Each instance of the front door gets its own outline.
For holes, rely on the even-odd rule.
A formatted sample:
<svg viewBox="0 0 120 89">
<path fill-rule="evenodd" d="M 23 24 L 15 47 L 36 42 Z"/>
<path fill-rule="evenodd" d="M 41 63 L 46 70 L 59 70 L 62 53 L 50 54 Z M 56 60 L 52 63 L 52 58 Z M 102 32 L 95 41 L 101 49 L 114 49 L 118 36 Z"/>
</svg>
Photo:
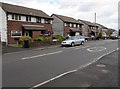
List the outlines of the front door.
<svg viewBox="0 0 120 89">
<path fill-rule="evenodd" d="M 25 34 L 23 35 L 28 36 L 32 37 L 32 31 L 25 31 Z"/>
<path fill-rule="evenodd" d="M 25 31 L 25 35 L 24 33 L 25 36 L 29 36 L 29 31 Z"/>
</svg>

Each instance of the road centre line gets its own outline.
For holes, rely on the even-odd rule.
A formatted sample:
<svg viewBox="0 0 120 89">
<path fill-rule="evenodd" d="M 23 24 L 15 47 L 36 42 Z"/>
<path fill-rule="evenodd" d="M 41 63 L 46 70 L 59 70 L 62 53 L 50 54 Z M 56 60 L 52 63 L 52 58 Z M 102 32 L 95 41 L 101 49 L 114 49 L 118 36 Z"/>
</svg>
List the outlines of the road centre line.
<svg viewBox="0 0 120 89">
<path fill-rule="evenodd" d="M 108 55 L 120 49 L 118 48 L 116 49 L 111 51 L 97 58 L 93 58 L 95 59 L 91 62 L 79 67 L 79 68 L 76 69 L 71 71 L 66 72 L 57 76 L 50 79 L 46 81 L 36 85 L 28 89 L 33 89 L 41 86 L 52 81 L 61 77 L 68 74 L 76 72 L 79 70 L 84 68 L 96 62 L 107 55 Z"/>
<path fill-rule="evenodd" d="M 64 51 L 58 51 L 56 52 L 49 53 L 38 55 L 29 57 L 25 57 L 21 59 L 23 60 L 30 59 L 39 57 L 51 55 L 61 53 Z"/>
</svg>

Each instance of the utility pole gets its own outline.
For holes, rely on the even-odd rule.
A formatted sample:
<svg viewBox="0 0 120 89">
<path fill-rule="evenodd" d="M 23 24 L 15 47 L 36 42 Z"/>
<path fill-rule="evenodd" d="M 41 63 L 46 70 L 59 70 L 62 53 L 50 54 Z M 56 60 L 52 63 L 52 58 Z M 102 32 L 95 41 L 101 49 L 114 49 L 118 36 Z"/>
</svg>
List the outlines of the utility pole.
<svg viewBox="0 0 120 89">
<path fill-rule="evenodd" d="M 97 36 L 97 32 L 96 21 L 96 11 L 95 13 L 95 38 Z"/>
<path fill-rule="evenodd" d="M 96 12 L 95 14 L 95 24 L 96 22 Z"/>
</svg>

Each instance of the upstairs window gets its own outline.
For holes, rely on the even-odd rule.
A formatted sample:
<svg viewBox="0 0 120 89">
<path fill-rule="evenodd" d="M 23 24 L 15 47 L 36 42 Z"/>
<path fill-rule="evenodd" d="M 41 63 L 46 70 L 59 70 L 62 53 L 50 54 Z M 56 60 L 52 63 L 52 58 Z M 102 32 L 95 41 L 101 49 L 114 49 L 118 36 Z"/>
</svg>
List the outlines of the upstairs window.
<svg viewBox="0 0 120 89">
<path fill-rule="evenodd" d="M 76 27 L 79 28 L 81 26 L 78 24 L 76 24 Z"/>
<path fill-rule="evenodd" d="M 19 20 L 21 20 L 21 16 L 19 14 Z"/>
<path fill-rule="evenodd" d="M 12 19 L 15 20 L 21 20 L 21 15 L 16 15 L 12 14 Z"/>
<path fill-rule="evenodd" d="M 79 28 L 80 26 L 78 23 L 77 27 Z"/>
<path fill-rule="evenodd" d="M 76 27 L 76 24 L 74 24 L 74 27 Z"/>
<path fill-rule="evenodd" d="M 70 23 L 66 23 L 66 26 L 69 27 L 70 27 Z"/>
<path fill-rule="evenodd" d="M 15 17 L 14 19 L 14 14 L 12 14 L 12 18 L 14 21 Z"/>
<path fill-rule="evenodd" d="M 45 23 L 49 23 L 50 25 L 50 20 L 49 19 L 45 19 Z"/>
<path fill-rule="evenodd" d="M 30 16 L 26 16 L 26 21 L 31 21 L 31 17 Z"/>
<path fill-rule="evenodd" d="M 15 15 L 15 20 L 18 20 L 18 15 Z"/>
<path fill-rule="evenodd" d="M 72 27 L 74 27 L 74 24 L 72 24 Z"/>
<path fill-rule="evenodd" d="M 41 18 L 36 18 L 36 22 L 38 23 L 41 23 Z"/>
</svg>

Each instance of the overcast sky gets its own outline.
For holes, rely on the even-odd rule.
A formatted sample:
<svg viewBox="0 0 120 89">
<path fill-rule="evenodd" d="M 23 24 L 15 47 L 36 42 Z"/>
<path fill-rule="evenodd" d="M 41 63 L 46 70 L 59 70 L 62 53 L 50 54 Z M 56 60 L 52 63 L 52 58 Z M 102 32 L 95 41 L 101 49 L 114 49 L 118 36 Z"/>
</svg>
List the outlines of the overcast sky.
<svg viewBox="0 0 120 89">
<path fill-rule="evenodd" d="M 2 0 L 0 1 L 12 4 L 19 5 L 32 8 L 38 9 L 43 11 L 47 14 L 51 16 L 54 12 L 54 14 L 58 14 L 67 16 L 72 17 L 76 19 L 80 19 L 89 21 L 94 22 L 95 20 L 95 13 L 97 14 L 97 18 L 96 18 L 97 23 L 99 23 L 106 26 L 106 27 L 116 29 L 117 31 L 118 27 L 118 4 L 119 0 Z"/>
</svg>

